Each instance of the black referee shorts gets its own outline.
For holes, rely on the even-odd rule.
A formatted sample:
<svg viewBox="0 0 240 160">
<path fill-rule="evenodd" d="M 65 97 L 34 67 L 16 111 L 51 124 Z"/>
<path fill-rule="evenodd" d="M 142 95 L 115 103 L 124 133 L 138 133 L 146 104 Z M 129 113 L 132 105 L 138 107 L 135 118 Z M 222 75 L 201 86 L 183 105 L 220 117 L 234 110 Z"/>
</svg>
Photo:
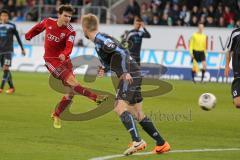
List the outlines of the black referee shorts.
<svg viewBox="0 0 240 160">
<path fill-rule="evenodd" d="M 204 51 L 197 51 L 193 50 L 193 56 L 194 58 L 197 62 L 201 62 L 206 60 L 206 57 Z"/>
</svg>

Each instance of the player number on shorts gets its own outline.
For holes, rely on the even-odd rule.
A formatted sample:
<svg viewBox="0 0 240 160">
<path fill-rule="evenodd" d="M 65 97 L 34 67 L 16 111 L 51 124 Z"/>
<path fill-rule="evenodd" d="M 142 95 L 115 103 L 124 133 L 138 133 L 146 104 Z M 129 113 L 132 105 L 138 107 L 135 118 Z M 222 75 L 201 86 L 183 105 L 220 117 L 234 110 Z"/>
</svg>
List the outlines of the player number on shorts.
<svg viewBox="0 0 240 160">
<path fill-rule="evenodd" d="M 7 59 L 5 59 L 4 64 L 6 65 L 10 65 L 11 64 L 11 60 Z"/>
<path fill-rule="evenodd" d="M 233 92 L 233 96 L 237 96 L 237 91 L 235 89 Z"/>
</svg>

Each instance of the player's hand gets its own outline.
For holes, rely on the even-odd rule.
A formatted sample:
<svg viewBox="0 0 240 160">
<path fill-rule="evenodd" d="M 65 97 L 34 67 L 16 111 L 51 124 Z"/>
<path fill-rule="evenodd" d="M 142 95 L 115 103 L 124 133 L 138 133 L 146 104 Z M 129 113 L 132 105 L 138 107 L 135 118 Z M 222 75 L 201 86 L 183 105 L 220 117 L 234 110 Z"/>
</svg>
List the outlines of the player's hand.
<svg viewBox="0 0 240 160">
<path fill-rule="evenodd" d="M 145 28 L 145 25 L 143 21 L 141 23 L 142 28 Z"/>
<path fill-rule="evenodd" d="M 65 61 L 66 57 L 64 54 L 60 54 L 59 57 L 59 58 L 61 61 Z"/>
<path fill-rule="evenodd" d="M 128 81 L 130 85 L 133 81 L 133 80 L 132 76 L 128 73 L 124 73 L 121 78 L 124 80 Z"/>
<path fill-rule="evenodd" d="M 230 67 L 228 66 L 226 66 L 224 71 L 224 75 L 227 77 L 229 77 L 230 69 Z"/>
<path fill-rule="evenodd" d="M 105 70 L 104 72 L 104 67 L 103 66 L 99 66 L 98 71 L 98 77 L 101 78 L 104 76 Z"/>
<path fill-rule="evenodd" d="M 26 55 L 26 51 L 24 50 L 22 50 L 22 55 L 25 56 Z"/>
</svg>

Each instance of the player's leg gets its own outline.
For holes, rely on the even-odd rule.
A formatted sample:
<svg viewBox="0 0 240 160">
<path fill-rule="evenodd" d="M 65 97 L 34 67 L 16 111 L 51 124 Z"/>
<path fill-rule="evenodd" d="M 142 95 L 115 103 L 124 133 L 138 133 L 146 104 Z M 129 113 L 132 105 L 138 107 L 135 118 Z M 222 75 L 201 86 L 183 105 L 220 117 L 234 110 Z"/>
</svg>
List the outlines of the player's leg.
<svg viewBox="0 0 240 160">
<path fill-rule="evenodd" d="M 15 93 L 13 92 L 15 91 L 12 79 L 12 75 L 11 74 L 10 69 L 12 58 L 12 54 L 10 53 L 6 54 L 4 54 L 3 57 L 2 61 L 3 65 L 3 76 L 1 86 L 0 88 L 3 89 L 5 85 L 5 84 L 7 81 L 9 85 L 9 89 L 5 92 L 9 94 Z"/>
<path fill-rule="evenodd" d="M 9 72 L 10 74 L 9 67 L 8 65 L 3 65 L 3 75 L 1 85 L 0 89 L 1 87 L 1 90 L 3 90 L 5 85 L 9 78 Z"/>
<path fill-rule="evenodd" d="M 192 81 L 195 83 L 196 83 L 195 78 L 196 74 L 198 71 L 198 66 L 199 54 L 195 51 L 193 51 L 193 57 L 191 61 L 192 61 L 192 66 L 193 64 L 191 73 L 192 77 Z"/>
<path fill-rule="evenodd" d="M 74 91 L 78 94 L 80 94 L 87 97 L 92 100 L 96 102 L 97 104 L 101 104 L 103 102 L 107 99 L 107 96 L 99 95 L 98 95 L 86 88 L 80 85 L 76 78 L 75 78 L 73 74 L 70 74 L 65 81 L 66 81 L 66 83 L 70 85 Z"/>
<path fill-rule="evenodd" d="M 202 73 L 201 81 L 202 83 L 205 75 L 206 69 L 206 57 L 204 51 L 202 54 L 201 52 L 201 57 L 202 67 L 202 71 L 201 69 Z"/>
<path fill-rule="evenodd" d="M 234 104 L 236 107 L 236 108 L 240 109 L 240 97 L 237 97 L 232 100 L 234 100 Z"/>
<path fill-rule="evenodd" d="M 118 99 L 117 101 L 116 99 L 114 111 L 117 113 L 121 120 L 123 124 L 127 130 L 130 134 L 132 139 L 132 143 L 130 144 L 128 149 L 125 152 L 124 150 L 124 155 L 129 155 L 141 150 L 143 150 L 146 146 L 147 145 L 145 141 L 140 138 L 136 125 L 136 124 L 133 117 L 131 113 L 127 111 L 127 105 L 128 105 L 126 101 Z"/>
<path fill-rule="evenodd" d="M 240 79 L 238 78 L 236 78 L 232 83 L 231 89 L 233 100 L 233 102 L 236 107 L 236 108 L 240 109 Z"/>
<path fill-rule="evenodd" d="M 150 118 L 145 115 L 142 109 L 142 103 L 140 102 L 141 103 L 137 103 L 131 106 L 128 106 L 128 108 L 134 115 L 138 121 L 144 131 L 151 137 L 156 141 L 156 146 L 153 151 L 155 153 L 161 153 L 168 152 L 170 150 L 170 146 L 162 137 L 154 125 Z"/>
<path fill-rule="evenodd" d="M 61 122 L 60 117 L 62 112 L 72 103 L 72 98 L 73 100 L 74 94 L 72 93 L 68 93 L 70 94 L 65 94 L 62 98 L 61 100 L 56 107 L 54 112 L 52 113 L 52 117 L 54 121 L 53 124 L 54 128 L 61 128 Z"/>
</svg>

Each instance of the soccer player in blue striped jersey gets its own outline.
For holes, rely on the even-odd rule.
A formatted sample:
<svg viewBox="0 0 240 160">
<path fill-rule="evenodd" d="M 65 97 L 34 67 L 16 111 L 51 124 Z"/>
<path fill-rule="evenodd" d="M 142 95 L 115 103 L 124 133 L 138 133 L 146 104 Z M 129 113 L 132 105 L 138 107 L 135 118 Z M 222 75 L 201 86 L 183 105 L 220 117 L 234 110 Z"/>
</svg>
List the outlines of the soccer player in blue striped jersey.
<svg viewBox="0 0 240 160">
<path fill-rule="evenodd" d="M 151 35 L 146 28 L 144 23 L 139 17 L 135 17 L 134 22 L 134 29 L 133 29 L 125 33 L 123 37 L 122 43 L 127 43 L 127 47 L 130 53 L 131 57 L 135 59 L 135 60 L 138 64 L 140 67 L 140 54 L 142 43 L 142 39 L 145 38 L 151 38 Z M 139 30 L 142 28 L 144 30 Z"/>
<path fill-rule="evenodd" d="M 170 145 L 162 138 L 160 134 L 155 127 L 150 119 L 143 113 L 142 108 L 142 100 L 141 89 L 139 89 L 141 85 L 142 79 L 139 66 L 133 58 L 129 55 L 129 51 L 122 46 L 121 43 L 111 36 L 107 34 L 98 31 L 98 19 L 95 15 L 91 14 L 87 14 L 82 17 L 82 26 L 85 37 L 91 40 L 95 45 L 96 50 L 99 58 L 103 66 L 99 70 L 99 76 L 101 77 L 109 70 L 115 72 L 119 79 L 119 83 L 116 96 L 115 106 L 114 110 L 120 118 L 123 124 L 130 134 L 132 139 L 132 143 L 130 143 L 129 147 L 124 153 L 125 155 L 129 155 L 141 150 L 145 149 L 147 145 L 145 141 L 141 138 L 138 132 L 134 119 L 135 118 L 139 123 L 145 132 L 149 134 L 156 142 L 156 145 L 153 151 L 155 153 L 162 153 L 170 151 Z"/>
<path fill-rule="evenodd" d="M 9 94 L 14 93 L 15 89 L 13 84 L 12 77 L 10 70 L 10 68 L 12 61 L 13 49 L 13 45 L 14 39 L 13 41 L 13 36 L 16 36 L 18 43 L 20 46 L 22 50 L 22 55 L 25 55 L 25 50 L 24 50 L 22 42 L 20 38 L 17 30 L 15 24 L 9 22 L 9 12 L 5 9 L 0 11 L 0 60 L 1 66 L 3 69 L 3 76 L 0 88 L 0 93 L 2 93 L 6 82 L 8 82 L 9 86 L 9 89 L 5 92 Z"/>
</svg>

